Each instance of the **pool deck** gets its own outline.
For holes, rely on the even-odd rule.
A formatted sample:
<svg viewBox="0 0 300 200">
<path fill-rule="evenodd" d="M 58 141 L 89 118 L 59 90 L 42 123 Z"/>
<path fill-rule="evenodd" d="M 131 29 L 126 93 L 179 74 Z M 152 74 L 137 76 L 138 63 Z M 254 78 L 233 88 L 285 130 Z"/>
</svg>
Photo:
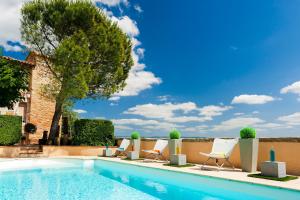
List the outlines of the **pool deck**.
<svg viewBox="0 0 300 200">
<path fill-rule="evenodd" d="M 179 172 L 211 177 L 224 179 L 249 183 L 256 184 L 271 186 L 280 188 L 289 189 L 300 191 L 300 178 L 296 179 L 297 180 L 292 180 L 285 182 L 276 181 L 264 179 L 248 177 L 249 173 L 243 172 L 239 169 L 234 169 L 236 170 L 225 168 L 218 171 L 216 167 L 210 166 L 205 166 L 204 169 L 201 169 L 201 165 L 197 165 L 190 167 L 182 167 L 182 168 L 167 166 L 163 165 L 167 162 L 161 162 L 153 161 L 145 162 L 142 160 L 131 161 L 129 160 L 124 160 L 119 158 L 87 156 L 60 156 L 58 157 L 48 157 L 51 158 L 71 158 L 88 159 L 88 160 L 92 159 L 96 159 L 133 165 L 145 167 L 161 169 L 166 170 Z M 5 160 L 11 160 L 9 159 L 2 159 Z"/>
</svg>

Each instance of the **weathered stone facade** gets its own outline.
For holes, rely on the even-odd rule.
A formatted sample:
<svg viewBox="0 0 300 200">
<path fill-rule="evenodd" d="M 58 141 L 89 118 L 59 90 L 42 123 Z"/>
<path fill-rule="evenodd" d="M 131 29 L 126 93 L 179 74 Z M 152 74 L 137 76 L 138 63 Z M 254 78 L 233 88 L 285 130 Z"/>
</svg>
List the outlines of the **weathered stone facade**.
<svg viewBox="0 0 300 200">
<path fill-rule="evenodd" d="M 30 81 L 30 90 L 31 96 L 29 102 L 28 117 L 28 121 L 33 124 L 37 125 L 37 133 L 32 135 L 31 136 L 31 143 L 37 143 L 38 139 L 42 138 L 43 131 L 50 131 L 51 122 L 55 108 L 55 102 L 50 100 L 42 95 L 41 94 L 41 89 L 42 85 L 50 81 L 49 76 L 50 74 L 45 65 L 44 61 L 41 57 L 34 53 L 30 53 L 26 60 L 27 62 L 34 63 L 35 67 L 32 70 Z"/>
<path fill-rule="evenodd" d="M 9 110 L 2 108 L 1 114 L 12 114 L 19 115 L 23 116 L 23 120 L 24 124 L 29 122 L 35 124 L 37 127 L 37 133 L 30 135 L 30 142 L 34 144 L 38 143 L 38 140 L 42 138 L 43 131 L 50 131 L 51 122 L 55 108 L 55 101 L 50 99 L 43 96 L 41 92 L 42 85 L 49 82 L 51 74 L 47 69 L 44 62 L 44 59 L 40 56 L 34 53 L 30 53 L 25 61 L 19 61 L 22 66 L 26 67 L 30 72 L 30 80 L 29 85 L 30 91 L 26 95 L 26 102 L 16 103 L 14 110 Z M 9 60 L 14 60 L 13 58 L 4 57 Z M 19 108 L 22 106 L 22 109 Z M 22 112 L 21 114 L 20 109 Z"/>
</svg>

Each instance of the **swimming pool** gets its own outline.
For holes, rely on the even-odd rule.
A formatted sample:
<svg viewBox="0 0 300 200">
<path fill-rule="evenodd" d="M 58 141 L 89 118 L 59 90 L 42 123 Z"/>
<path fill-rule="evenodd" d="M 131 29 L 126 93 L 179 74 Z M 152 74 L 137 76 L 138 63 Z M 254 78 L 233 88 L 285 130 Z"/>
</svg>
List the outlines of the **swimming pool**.
<svg viewBox="0 0 300 200">
<path fill-rule="evenodd" d="M 56 200 L 60 199 L 67 200 L 93 200 L 100 199 L 115 200 L 120 199 L 124 200 L 135 199 L 149 200 L 154 199 L 189 199 L 218 200 L 241 199 L 245 200 L 252 199 L 258 200 L 271 199 L 285 199 L 292 200 L 300 199 L 300 192 L 296 191 L 252 184 L 238 182 L 208 177 L 181 173 L 112 162 L 99 160 L 59 159 L 39 159 L 35 160 L 24 160 L 6 161 L 0 162 L 0 200 L 19 200 L 23 199 L 38 200 Z"/>
</svg>

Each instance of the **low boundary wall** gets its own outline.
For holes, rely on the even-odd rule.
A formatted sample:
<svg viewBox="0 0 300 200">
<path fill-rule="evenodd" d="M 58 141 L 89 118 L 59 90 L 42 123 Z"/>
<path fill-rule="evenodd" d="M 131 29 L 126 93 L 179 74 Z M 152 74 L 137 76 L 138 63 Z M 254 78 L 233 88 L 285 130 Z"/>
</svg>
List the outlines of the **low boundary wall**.
<svg viewBox="0 0 300 200">
<path fill-rule="evenodd" d="M 275 150 L 276 154 L 276 160 L 286 162 L 287 168 L 287 174 L 300 175 L 300 138 L 260 138 L 258 160 L 258 171 L 260 168 L 260 163 L 264 161 L 269 160 L 269 152 L 272 146 Z M 43 146 L 43 156 L 96 156 L 101 155 L 103 150 L 106 147 L 94 146 Z M 187 161 L 191 163 L 196 163 L 200 164 L 204 162 L 207 158 L 199 154 L 199 152 L 204 152 L 209 153 L 211 150 L 213 142 L 213 138 L 206 138 L 204 139 L 198 138 L 194 139 L 183 139 L 182 144 L 182 153 L 187 155 Z M 20 150 L 19 146 L 0 146 L 0 157 L 12 158 L 20 156 L 19 155 Z M 238 169 L 240 166 L 239 145 L 236 146 L 230 158 L 230 160 Z M 141 150 L 145 149 L 153 149 L 156 139 L 152 138 L 145 138 L 141 140 Z M 166 149 L 163 156 L 168 157 L 168 149 Z M 120 145 L 121 139 L 117 139 L 117 143 Z M 145 156 L 144 152 L 141 151 L 141 157 Z M 116 149 L 116 147 L 110 147 L 114 152 Z M 214 165 L 213 161 L 208 163 L 209 164 Z M 130 150 L 131 146 L 127 149 Z"/>
</svg>

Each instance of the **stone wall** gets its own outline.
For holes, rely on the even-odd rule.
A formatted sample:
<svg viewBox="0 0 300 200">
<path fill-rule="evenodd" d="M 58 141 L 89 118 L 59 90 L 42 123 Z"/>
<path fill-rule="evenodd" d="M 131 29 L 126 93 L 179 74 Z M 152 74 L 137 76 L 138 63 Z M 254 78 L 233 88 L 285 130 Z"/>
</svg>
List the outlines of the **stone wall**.
<svg viewBox="0 0 300 200">
<path fill-rule="evenodd" d="M 103 150 L 107 147 L 101 146 L 43 146 L 43 157 L 49 157 L 70 156 L 95 156 L 102 155 Z M 20 146 L 0 146 L 0 158 L 18 158 L 19 156 L 20 150 Z M 116 147 L 108 147 L 113 150 L 112 151 L 114 154 L 116 150 Z"/>
<path fill-rule="evenodd" d="M 46 68 L 42 58 L 34 53 L 32 53 L 27 57 L 26 61 L 36 64 L 32 71 L 32 74 L 30 82 L 31 95 L 28 112 L 29 114 L 28 118 L 30 123 L 37 125 L 37 132 L 30 136 L 31 143 L 38 143 L 38 139 L 42 138 L 43 131 L 50 131 L 50 128 L 54 111 L 55 109 L 55 104 L 54 100 L 49 100 L 49 98 L 44 97 L 41 93 L 41 89 L 42 85 L 49 82 L 51 73 Z"/>
</svg>

